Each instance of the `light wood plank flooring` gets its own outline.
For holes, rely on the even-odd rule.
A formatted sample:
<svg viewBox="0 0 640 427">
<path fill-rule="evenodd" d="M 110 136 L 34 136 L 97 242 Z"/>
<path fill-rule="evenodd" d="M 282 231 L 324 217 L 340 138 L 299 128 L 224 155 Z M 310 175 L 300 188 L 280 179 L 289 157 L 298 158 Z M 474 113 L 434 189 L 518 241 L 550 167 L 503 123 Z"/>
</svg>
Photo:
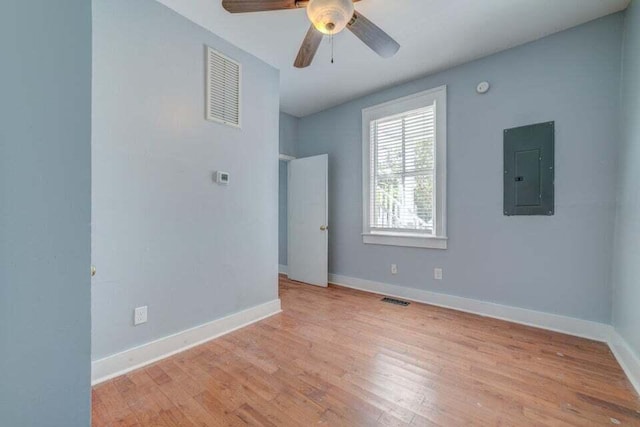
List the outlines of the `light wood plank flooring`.
<svg viewBox="0 0 640 427">
<path fill-rule="evenodd" d="M 289 426 L 336 425 L 358 426 L 395 425 L 427 426 L 498 425 L 521 426 L 532 425 L 573 426 L 640 425 L 640 400 L 605 344 L 492 319 L 416 303 L 404 308 L 380 302 L 380 296 L 332 286 L 325 290 L 280 278 L 280 293 L 284 312 L 208 343 L 93 388 L 93 426 L 208 426 L 239 425 Z"/>
</svg>

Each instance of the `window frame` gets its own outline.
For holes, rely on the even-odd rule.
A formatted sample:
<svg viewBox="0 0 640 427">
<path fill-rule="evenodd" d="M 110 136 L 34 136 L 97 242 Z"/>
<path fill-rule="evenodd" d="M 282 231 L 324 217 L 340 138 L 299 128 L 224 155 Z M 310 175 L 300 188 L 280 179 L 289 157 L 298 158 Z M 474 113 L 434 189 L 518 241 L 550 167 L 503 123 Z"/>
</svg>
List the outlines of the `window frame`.
<svg viewBox="0 0 640 427">
<path fill-rule="evenodd" d="M 396 246 L 441 249 L 447 249 L 446 194 L 447 116 L 447 86 L 443 85 L 435 88 L 366 108 L 362 109 L 362 163 L 363 243 Z M 435 191 L 435 227 L 434 234 L 429 235 L 417 232 L 407 231 L 388 231 L 372 230 L 370 223 L 371 184 L 370 179 L 371 151 L 371 122 L 383 118 L 401 114 L 429 106 L 435 103 L 435 163 L 434 185 Z"/>
</svg>

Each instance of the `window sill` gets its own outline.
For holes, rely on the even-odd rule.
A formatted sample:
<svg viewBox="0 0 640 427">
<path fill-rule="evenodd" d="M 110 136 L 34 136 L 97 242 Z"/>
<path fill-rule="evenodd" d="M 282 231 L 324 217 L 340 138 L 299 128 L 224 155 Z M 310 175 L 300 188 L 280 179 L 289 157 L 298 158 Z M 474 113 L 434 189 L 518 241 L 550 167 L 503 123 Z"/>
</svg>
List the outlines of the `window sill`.
<svg viewBox="0 0 640 427">
<path fill-rule="evenodd" d="M 443 249 L 441 250 L 447 249 L 447 237 L 424 236 L 400 234 L 387 234 L 379 233 L 371 234 L 363 233 L 363 242 L 366 244 L 372 244 L 420 248 Z"/>
</svg>

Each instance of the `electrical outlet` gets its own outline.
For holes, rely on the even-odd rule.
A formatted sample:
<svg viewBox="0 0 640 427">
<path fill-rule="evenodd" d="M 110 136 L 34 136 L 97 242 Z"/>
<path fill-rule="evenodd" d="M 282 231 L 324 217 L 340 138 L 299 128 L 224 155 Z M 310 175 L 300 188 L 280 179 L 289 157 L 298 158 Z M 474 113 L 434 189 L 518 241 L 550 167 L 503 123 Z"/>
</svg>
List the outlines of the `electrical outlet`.
<svg viewBox="0 0 640 427">
<path fill-rule="evenodd" d="M 434 279 L 437 280 L 442 280 L 443 278 L 443 272 L 442 268 L 434 268 Z"/>
<path fill-rule="evenodd" d="M 141 306 L 143 307 L 139 307 L 135 308 L 134 313 L 134 325 L 137 325 L 142 324 L 147 322 L 148 308 L 147 306 Z"/>
<path fill-rule="evenodd" d="M 395 264 L 391 264 L 391 273 L 395 275 L 396 273 L 397 275 L 397 265 Z"/>
</svg>

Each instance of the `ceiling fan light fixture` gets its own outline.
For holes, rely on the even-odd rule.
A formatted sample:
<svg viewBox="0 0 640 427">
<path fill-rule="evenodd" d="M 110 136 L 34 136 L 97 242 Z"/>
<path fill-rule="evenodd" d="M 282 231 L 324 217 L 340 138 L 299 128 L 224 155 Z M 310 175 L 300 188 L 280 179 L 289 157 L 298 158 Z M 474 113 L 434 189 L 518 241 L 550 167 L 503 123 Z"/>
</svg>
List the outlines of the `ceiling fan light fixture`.
<svg viewBox="0 0 640 427">
<path fill-rule="evenodd" d="M 317 30 L 325 34 L 336 34 L 344 29 L 351 19 L 354 13 L 353 0 L 310 0 L 307 6 L 307 14 L 309 19 Z"/>
</svg>

